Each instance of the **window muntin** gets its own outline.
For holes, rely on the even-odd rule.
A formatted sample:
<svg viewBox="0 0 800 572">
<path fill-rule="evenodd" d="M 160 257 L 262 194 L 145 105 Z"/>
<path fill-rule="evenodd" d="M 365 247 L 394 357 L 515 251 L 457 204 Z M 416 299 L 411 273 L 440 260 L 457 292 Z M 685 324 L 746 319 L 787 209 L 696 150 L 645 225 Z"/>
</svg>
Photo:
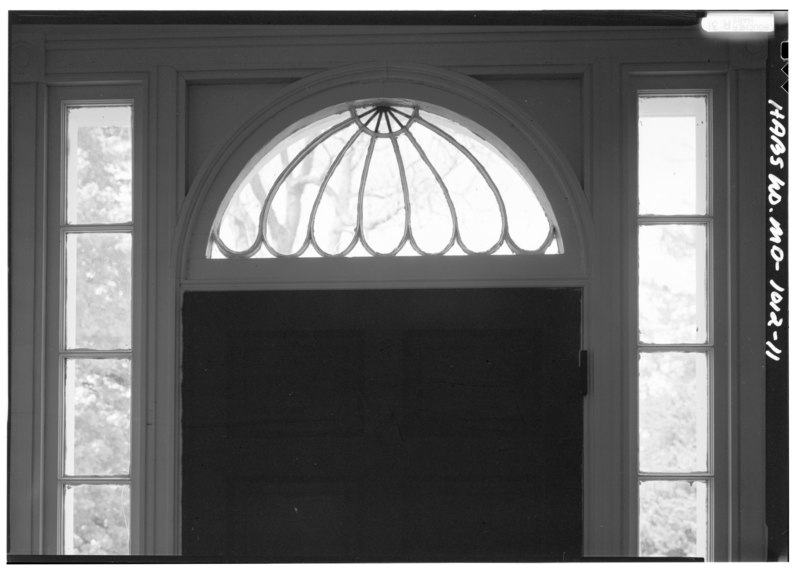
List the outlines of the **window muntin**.
<svg viewBox="0 0 800 572">
<path fill-rule="evenodd" d="M 708 96 L 649 92 L 638 97 L 638 320 L 638 492 L 639 554 L 643 556 L 709 556 L 710 519 L 715 477 L 710 451 L 713 437 L 711 402 L 713 391 L 713 345 L 709 279 L 711 274 L 710 245 L 712 218 L 710 214 L 708 120 Z"/>
<path fill-rule="evenodd" d="M 352 104 L 343 112 L 331 113 L 267 148 L 249 163 L 232 187 L 218 212 L 208 243 L 207 255 L 211 258 L 235 258 L 351 256 L 559 253 L 558 228 L 545 212 L 543 191 L 532 177 L 526 178 L 501 151 L 466 125 L 464 118 L 450 119 L 416 104 L 383 101 Z"/>
<path fill-rule="evenodd" d="M 66 554 L 126 554 L 130 553 L 131 427 L 131 399 L 133 344 L 132 326 L 133 164 L 133 105 L 127 102 L 104 102 L 88 104 L 71 104 L 64 107 L 65 130 L 62 153 L 64 164 L 60 217 L 61 293 L 61 330 L 59 354 L 60 398 L 59 467 L 58 471 L 60 539 L 59 550 Z"/>
</svg>

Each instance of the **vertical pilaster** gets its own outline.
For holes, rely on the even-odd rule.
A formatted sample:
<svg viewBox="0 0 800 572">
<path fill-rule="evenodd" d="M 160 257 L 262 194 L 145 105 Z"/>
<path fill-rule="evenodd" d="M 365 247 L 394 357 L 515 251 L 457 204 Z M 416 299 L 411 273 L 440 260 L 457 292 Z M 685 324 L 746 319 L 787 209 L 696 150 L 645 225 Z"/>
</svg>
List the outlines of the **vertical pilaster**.
<svg viewBox="0 0 800 572">
<path fill-rule="evenodd" d="M 8 532 L 8 554 L 40 554 L 43 550 L 42 524 L 43 418 L 43 315 L 45 268 L 44 261 L 45 243 L 45 186 L 46 94 L 44 59 L 45 39 L 41 33 L 14 33 L 11 39 L 9 66 L 11 84 L 9 92 L 9 145 L 10 149 L 9 228 L 10 243 L 8 266 L 10 271 L 9 290 L 9 334 L 15 345 L 9 355 L 8 482 L 8 522 L 13 523 Z"/>
<path fill-rule="evenodd" d="M 739 561 L 758 561 L 766 559 L 765 502 L 765 406 L 764 345 L 766 338 L 764 308 L 766 297 L 764 280 L 766 251 L 765 230 L 766 201 L 765 140 L 766 79 L 762 69 L 739 69 L 731 72 L 732 122 L 735 127 L 732 141 L 731 238 L 733 264 L 731 269 L 732 361 L 731 389 L 735 396 L 732 423 L 732 507 L 731 532 L 733 543 L 732 559 Z"/>
<path fill-rule="evenodd" d="M 591 113 L 589 118 L 592 185 L 592 210 L 594 235 L 588 239 L 593 249 L 591 255 L 591 281 L 586 293 L 585 326 L 588 333 L 590 384 L 586 408 L 585 457 L 586 463 L 584 475 L 585 529 L 584 547 L 586 556 L 621 556 L 629 550 L 624 537 L 624 515 L 629 502 L 624 493 L 628 488 L 624 462 L 626 421 L 623 364 L 619 349 L 623 346 L 623 242 L 621 154 L 621 118 L 620 76 L 619 65 L 601 58 L 591 68 Z"/>
<path fill-rule="evenodd" d="M 146 304 L 148 320 L 146 332 L 148 358 L 146 383 L 147 393 L 147 470 L 146 512 L 143 549 L 146 554 L 166 555 L 179 553 L 180 494 L 180 348 L 177 334 L 180 314 L 177 272 L 173 249 L 174 234 L 177 218 L 177 208 L 183 195 L 179 147 L 184 142 L 180 130 L 180 115 L 183 111 L 180 95 L 178 73 L 174 68 L 159 66 L 153 75 L 149 91 L 149 106 L 152 111 L 148 118 L 148 202 L 146 259 L 149 278 L 148 298 Z"/>
</svg>

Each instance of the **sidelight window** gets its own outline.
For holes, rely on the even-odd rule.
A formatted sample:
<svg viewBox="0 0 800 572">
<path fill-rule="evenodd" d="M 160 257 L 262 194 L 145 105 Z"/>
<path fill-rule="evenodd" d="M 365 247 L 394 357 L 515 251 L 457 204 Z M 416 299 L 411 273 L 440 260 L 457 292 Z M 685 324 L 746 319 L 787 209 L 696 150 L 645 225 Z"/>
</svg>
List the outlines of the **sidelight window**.
<svg viewBox="0 0 800 572">
<path fill-rule="evenodd" d="M 643 556 L 709 556 L 709 517 L 715 479 L 714 462 L 710 453 L 712 436 L 710 399 L 713 381 L 714 346 L 709 294 L 711 218 L 709 195 L 708 99 L 706 95 L 641 94 L 638 100 L 638 480 L 639 554 Z"/>
<path fill-rule="evenodd" d="M 131 461 L 132 316 L 133 178 L 132 105 L 123 101 L 98 104 L 75 104 L 64 107 L 65 132 L 62 141 L 63 174 L 60 233 L 61 281 L 61 322 L 58 361 L 61 421 L 58 475 L 61 549 L 63 553 L 84 555 L 123 554 L 130 553 Z"/>
</svg>

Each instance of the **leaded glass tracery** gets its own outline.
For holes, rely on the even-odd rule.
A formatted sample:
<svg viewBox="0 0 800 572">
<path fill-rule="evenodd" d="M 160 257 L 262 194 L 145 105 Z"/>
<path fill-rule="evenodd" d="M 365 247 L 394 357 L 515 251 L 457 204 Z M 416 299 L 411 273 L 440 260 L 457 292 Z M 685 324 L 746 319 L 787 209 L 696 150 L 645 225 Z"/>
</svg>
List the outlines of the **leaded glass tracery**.
<svg viewBox="0 0 800 572">
<path fill-rule="evenodd" d="M 463 123 L 408 102 L 372 102 L 355 104 L 305 126 L 254 158 L 232 186 L 213 225 L 206 254 L 211 258 L 236 258 L 504 254 L 553 254 L 559 252 L 558 230 L 541 203 L 544 194 L 538 184 L 529 182 L 500 150 Z"/>
</svg>

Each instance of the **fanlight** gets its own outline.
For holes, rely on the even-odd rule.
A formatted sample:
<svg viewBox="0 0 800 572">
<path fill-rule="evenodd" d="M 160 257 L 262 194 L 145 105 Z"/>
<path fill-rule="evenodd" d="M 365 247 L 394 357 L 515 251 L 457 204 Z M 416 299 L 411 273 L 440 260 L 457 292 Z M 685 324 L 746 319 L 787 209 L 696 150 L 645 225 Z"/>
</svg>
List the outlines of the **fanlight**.
<svg viewBox="0 0 800 572">
<path fill-rule="evenodd" d="M 507 254 L 555 254 L 560 251 L 557 225 L 546 214 L 544 192 L 532 176 L 526 179 L 502 152 L 467 126 L 468 122 L 449 113 L 448 118 L 415 104 L 380 102 L 350 104 L 347 109 L 313 122 L 258 154 L 233 184 L 215 219 L 206 254 L 212 258 L 254 258 L 277 257 Z"/>
</svg>

